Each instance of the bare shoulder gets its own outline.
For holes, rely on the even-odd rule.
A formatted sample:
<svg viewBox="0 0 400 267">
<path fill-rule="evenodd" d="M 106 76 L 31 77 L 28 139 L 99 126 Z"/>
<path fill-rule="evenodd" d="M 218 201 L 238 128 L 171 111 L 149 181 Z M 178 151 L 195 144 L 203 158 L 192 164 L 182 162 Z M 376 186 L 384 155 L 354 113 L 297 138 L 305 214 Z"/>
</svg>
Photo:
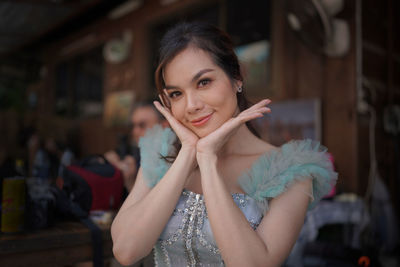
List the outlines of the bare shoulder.
<svg viewBox="0 0 400 267">
<path fill-rule="evenodd" d="M 257 152 L 255 153 L 261 155 L 272 151 L 277 150 L 280 148 L 278 147 L 273 145 L 259 138 L 254 138 L 254 139 L 251 145 L 252 145 L 253 151 Z"/>
</svg>

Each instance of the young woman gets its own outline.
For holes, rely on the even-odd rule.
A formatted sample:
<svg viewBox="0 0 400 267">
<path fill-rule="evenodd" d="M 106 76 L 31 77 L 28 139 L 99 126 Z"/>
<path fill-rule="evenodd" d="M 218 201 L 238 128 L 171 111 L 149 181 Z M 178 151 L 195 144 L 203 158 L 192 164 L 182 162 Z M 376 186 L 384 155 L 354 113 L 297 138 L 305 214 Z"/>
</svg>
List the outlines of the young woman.
<svg viewBox="0 0 400 267">
<path fill-rule="evenodd" d="M 247 125 L 249 121 L 270 112 L 268 98 L 248 108 L 239 65 L 229 37 L 223 32 L 213 26 L 197 23 L 181 23 L 168 31 L 162 40 L 160 52 L 160 62 L 155 75 L 157 85 L 163 105 L 155 101 L 156 108 L 166 117 L 172 129 L 152 128 L 140 142 L 142 163 L 133 189 L 114 220 L 111 231 L 114 244 L 113 250 L 116 258 L 123 264 L 130 264 L 149 254 L 154 247 L 155 261 L 159 266 L 220 266 L 278 266 L 285 260 L 297 238 L 311 199 L 314 203 L 329 191 L 336 177 L 324 148 L 309 140 L 291 142 L 277 148 L 259 139 L 251 127 Z"/>
</svg>

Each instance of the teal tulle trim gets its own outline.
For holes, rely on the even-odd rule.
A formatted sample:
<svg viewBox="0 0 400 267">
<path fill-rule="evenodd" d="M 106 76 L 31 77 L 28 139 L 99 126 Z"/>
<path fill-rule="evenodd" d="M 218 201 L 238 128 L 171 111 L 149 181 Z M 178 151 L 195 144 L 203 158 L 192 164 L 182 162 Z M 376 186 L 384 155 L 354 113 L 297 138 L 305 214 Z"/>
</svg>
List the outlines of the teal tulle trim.
<svg viewBox="0 0 400 267">
<path fill-rule="evenodd" d="M 286 191 L 294 182 L 310 178 L 313 180 L 313 200 L 308 207 L 311 208 L 324 196 L 329 193 L 332 188 L 335 184 L 337 179 L 337 173 L 333 171 L 333 166 L 326 149 L 318 142 L 307 139 L 307 140 L 292 141 L 284 145 L 279 149 L 268 152 L 262 156 L 254 163 L 252 167 L 241 176 L 238 181 L 245 193 L 257 201 L 261 209 L 265 212 L 268 207 L 268 201 Z M 176 139 L 175 133 L 169 128 L 163 128 L 157 125 L 148 131 L 145 136 L 140 139 L 139 144 L 141 155 L 141 166 L 146 184 L 150 187 L 155 186 L 165 174 L 171 165 L 160 156 L 167 156 L 174 152 L 173 144 Z"/>
<path fill-rule="evenodd" d="M 155 186 L 168 170 L 170 166 L 161 156 L 167 156 L 174 151 L 171 151 L 174 149 L 173 144 L 176 139 L 175 133 L 169 128 L 164 129 L 159 125 L 157 125 L 147 131 L 144 137 L 139 140 L 139 144 L 141 156 L 141 166 L 143 174 L 144 179 L 147 185 L 151 187 Z"/>
<path fill-rule="evenodd" d="M 337 173 L 333 171 L 333 166 L 325 147 L 321 146 L 318 142 L 307 139 L 300 141 L 292 141 L 284 145 L 279 149 L 267 153 L 262 156 L 254 163 L 252 167 L 239 178 L 239 183 L 245 193 L 259 202 L 259 206 L 265 211 L 267 208 L 268 199 L 276 197 L 287 190 L 290 185 L 297 181 L 312 178 L 313 182 L 313 194 L 314 200 L 309 204 L 309 210 L 325 195 L 329 193 L 337 179 Z"/>
</svg>

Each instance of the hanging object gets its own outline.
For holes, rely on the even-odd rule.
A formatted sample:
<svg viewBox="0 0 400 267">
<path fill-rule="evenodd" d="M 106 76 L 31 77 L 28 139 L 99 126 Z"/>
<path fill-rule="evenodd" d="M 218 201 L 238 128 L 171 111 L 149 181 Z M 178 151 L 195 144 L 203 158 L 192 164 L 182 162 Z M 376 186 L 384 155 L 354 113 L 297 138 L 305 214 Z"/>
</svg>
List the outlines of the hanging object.
<svg viewBox="0 0 400 267">
<path fill-rule="evenodd" d="M 320 52 L 328 56 L 335 57 L 344 56 L 348 51 L 350 47 L 350 36 L 348 23 L 345 20 L 334 17 L 343 9 L 344 1 L 342 0 L 286 0 L 286 16 L 289 26 L 296 36 L 312 49 Z"/>
<path fill-rule="evenodd" d="M 103 55 L 106 62 L 116 64 L 120 63 L 127 59 L 131 50 L 132 40 L 133 39 L 131 31 L 125 31 L 123 34 L 122 38 L 116 38 L 112 39 L 105 44 L 103 48 Z"/>
</svg>

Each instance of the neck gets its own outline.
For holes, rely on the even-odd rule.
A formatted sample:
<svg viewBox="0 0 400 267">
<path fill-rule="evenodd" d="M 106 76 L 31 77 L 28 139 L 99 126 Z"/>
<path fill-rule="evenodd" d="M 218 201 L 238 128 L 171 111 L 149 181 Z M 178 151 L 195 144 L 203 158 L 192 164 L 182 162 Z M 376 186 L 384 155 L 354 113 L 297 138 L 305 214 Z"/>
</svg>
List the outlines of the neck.
<svg viewBox="0 0 400 267">
<path fill-rule="evenodd" d="M 245 124 L 242 124 L 237 130 L 228 140 L 218 153 L 219 157 L 227 157 L 234 154 L 242 154 L 248 152 L 249 144 L 253 139 L 254 138 L 258 138 L 252 134 Z"/>
</svg>

